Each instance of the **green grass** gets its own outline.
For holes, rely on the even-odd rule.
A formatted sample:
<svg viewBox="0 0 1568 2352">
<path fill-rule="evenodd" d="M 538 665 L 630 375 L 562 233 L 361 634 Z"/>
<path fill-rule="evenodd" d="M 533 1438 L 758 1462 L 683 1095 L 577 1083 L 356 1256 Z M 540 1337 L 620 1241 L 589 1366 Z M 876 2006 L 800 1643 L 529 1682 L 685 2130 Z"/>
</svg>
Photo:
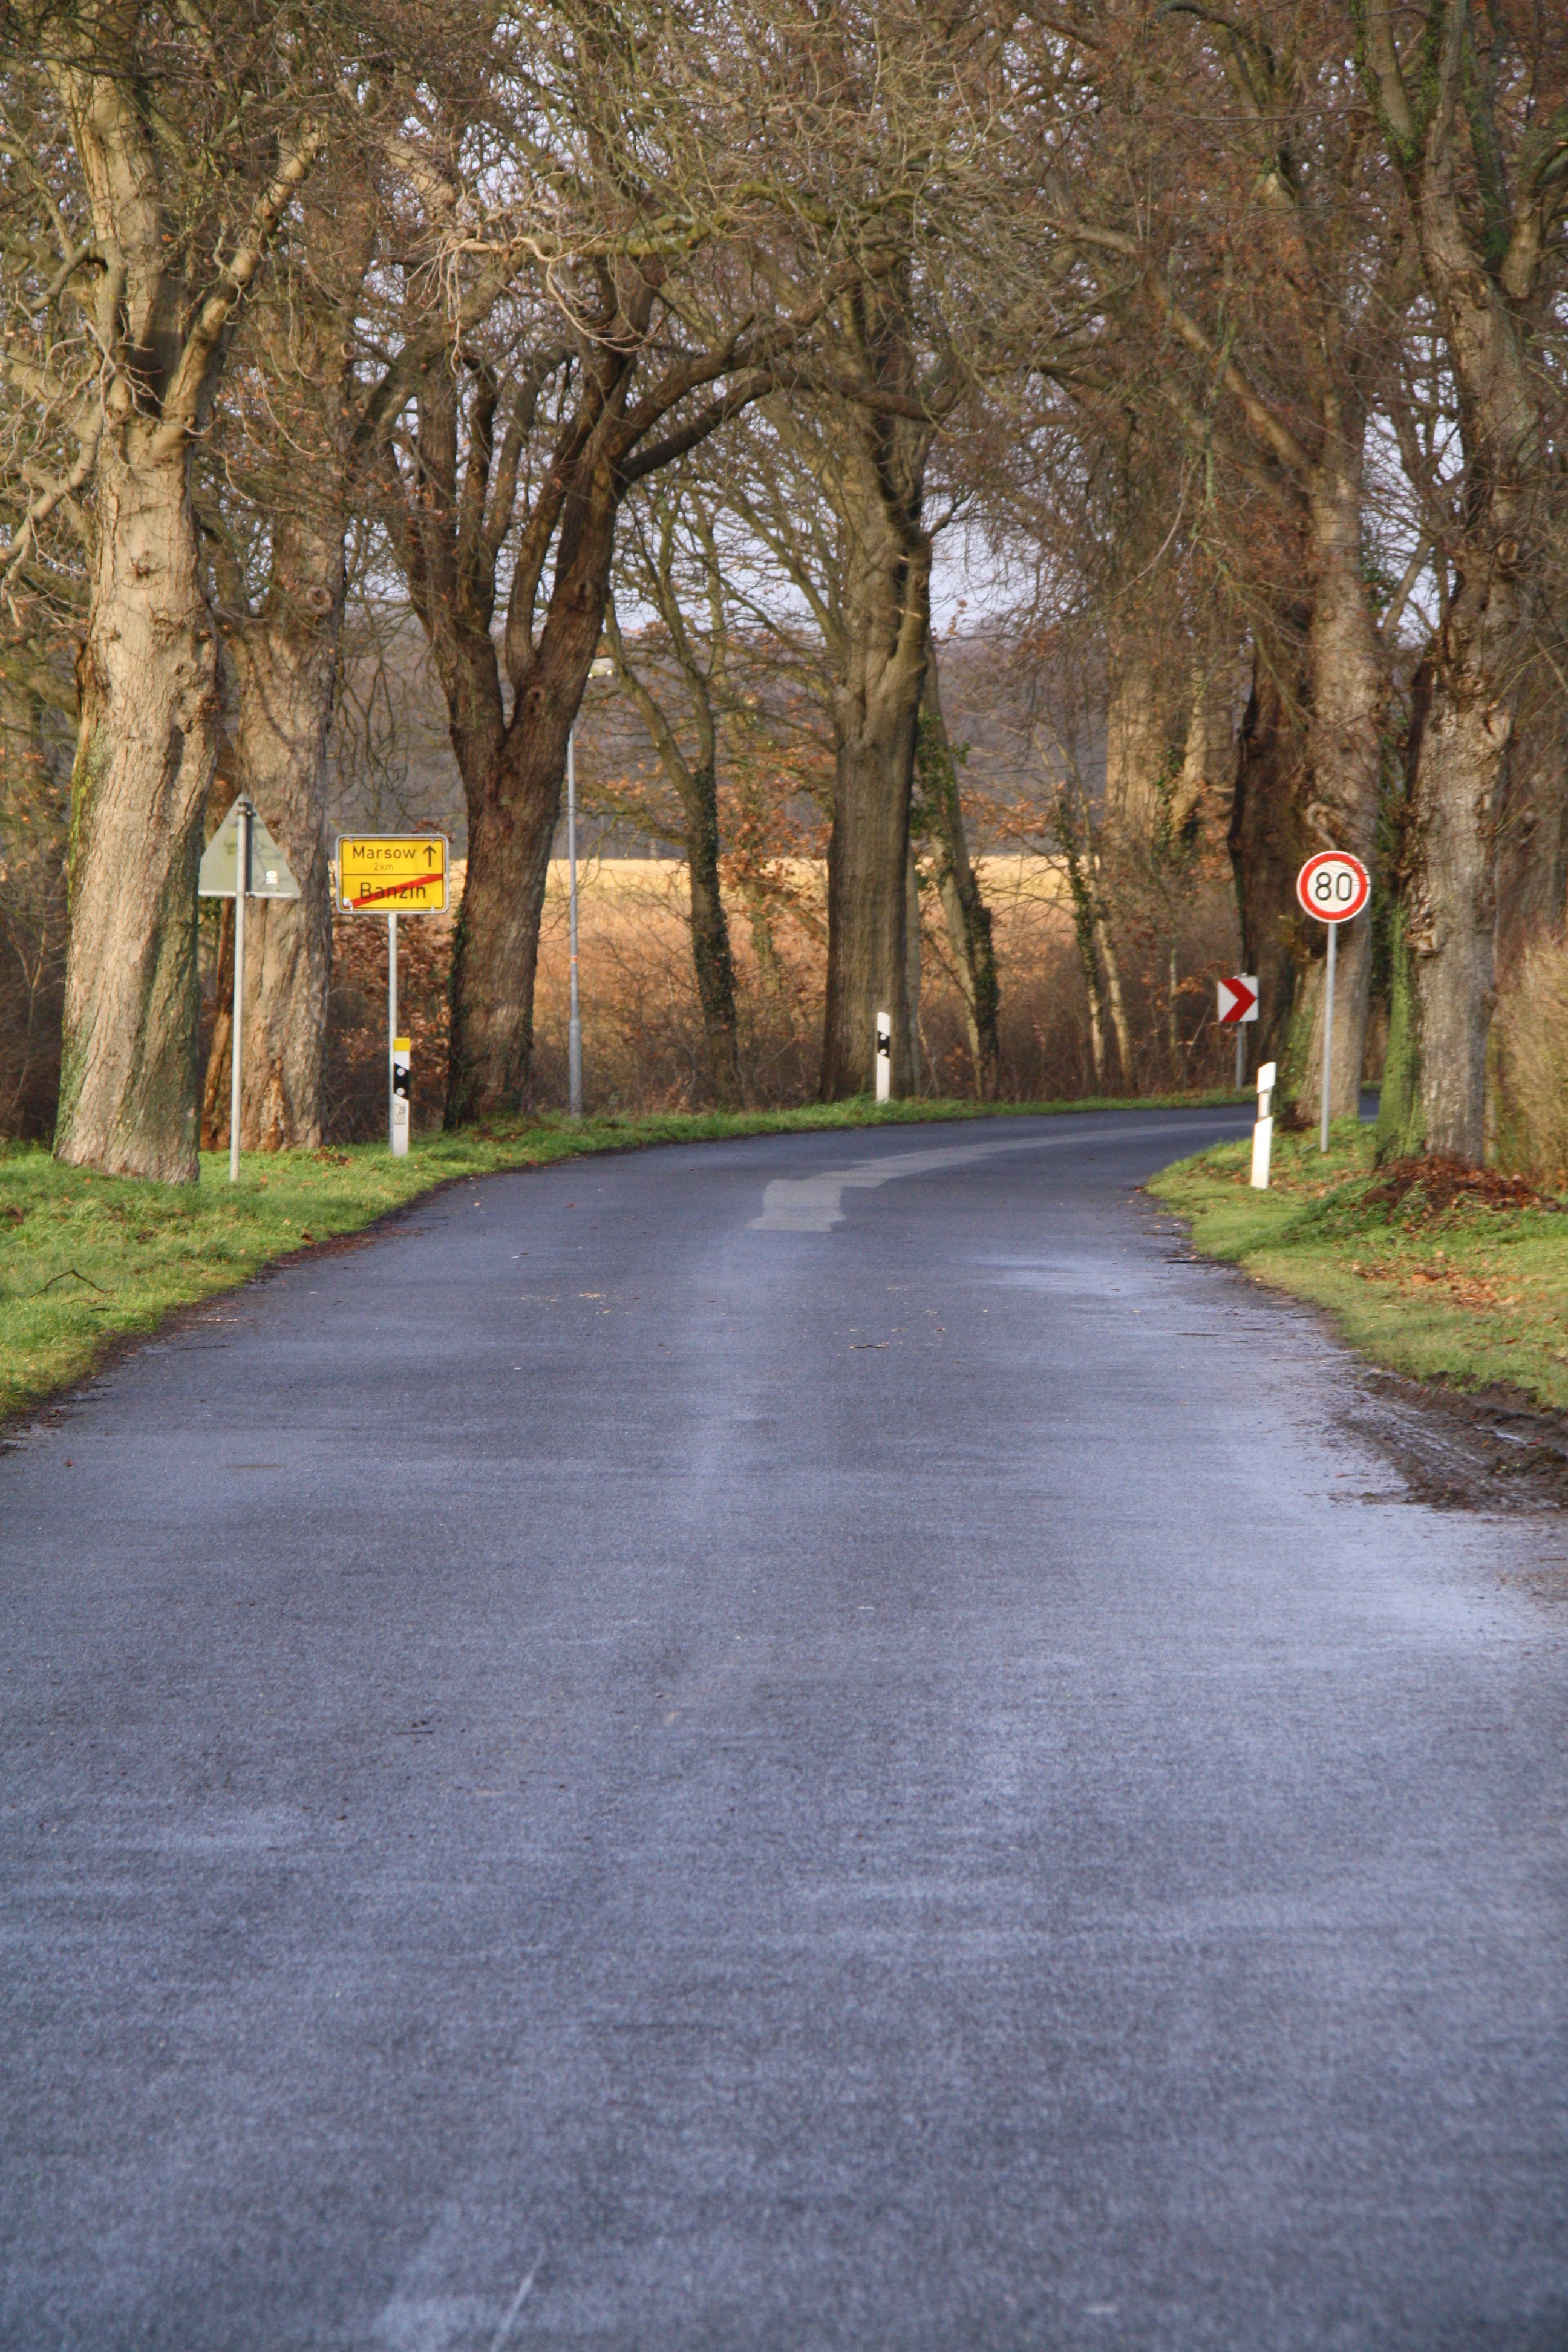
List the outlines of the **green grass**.
<svg viewBox="0 0 1568 2352">
<path fill-rule="evenodd" d="M 1377 1200 L 1372 1130 L 1348 1119 L 1335 1126 L 1328 1158 L 1320 1155 L 1316 1135 L 1275 1136 L 1272 1187 L 1257 1193 L 1248 1185 L 1250 1143 L 1224 1145 L 1173 1165 L 1152 1181 L 1150 1189 L 1192 1223 L 1194 1244 L 1205 1255 L 1237 1264 L 1253 1276 L 1331 1310 L 1346 1339 L 1373 1360 L 1411 1376 L 1472 1391 L 1500 1385 L 1522 1391 L 1548 1409 L 1568 1409 L 1568 1215 L 1549 1206 L 1494 1206 L 1466 1199 L 1438 1209 L 1417 1189 L 1393 1206 Z"/>
<path fill-rule="evenodd" d="M 300 1250 L 363 1230 L 383 1215 L 443 1183 L 506 1170 L 542 1166 L 578 1155 L 657 1144 L 1033 1112 L 1232 1103 L 1238 1097 L 1223 1092 L 1178 1097 L 1005 1106 L 908 1100 L 879 1108 L 868 1100 L 778 1112 L 538 1120 L 515 1126 L 416 1138 L 407 1159 L 394 1161 L 384 1146 L 244 1157 L 237 1186 L 227 1182 L 227 1154 L 205 1155 L 197 1186 L 168 1186 L 89 1174 L 58 1164 L 43 1149 L 0 1148 L 0 1422 L 81 1381 L 114 1343 L 152 1332 L 168 1313 L 237 1286 L 264 1267 Z"/>
</svg>

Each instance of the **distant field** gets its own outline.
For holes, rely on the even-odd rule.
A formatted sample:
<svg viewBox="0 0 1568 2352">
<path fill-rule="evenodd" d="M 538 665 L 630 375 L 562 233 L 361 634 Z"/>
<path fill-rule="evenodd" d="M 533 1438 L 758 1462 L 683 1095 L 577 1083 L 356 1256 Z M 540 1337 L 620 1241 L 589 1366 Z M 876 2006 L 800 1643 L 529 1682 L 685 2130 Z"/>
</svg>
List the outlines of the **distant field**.
<svg viewBox="0 0 1568 2352">
<path fill-rule="evenodd" d="M 1012 855 L 978 857 L 973 864 L 984 895 L 1000 902 L 1023 898 L 1055 903 L 1066 895 L 1066 877 L 1060 860 L 1040 856 Z M 682 900 L 686 897 L 688 868 L 683 858 L 619 858 L 579 859 L 579 892 L 584 898 L 592 891 L 636 892 L 652 887 L 672 888 Z M 793 880 L 826 891 L 826 862 L 818 859 L 793 858 L 772 862 Z M 550 861 L 548 891 L 552 895 L 566 893 L 568 886 L 568 862 L 563 858 Z M 465 862 L 454 863 L 454 898 L 459 894 Z"/>
</svg>

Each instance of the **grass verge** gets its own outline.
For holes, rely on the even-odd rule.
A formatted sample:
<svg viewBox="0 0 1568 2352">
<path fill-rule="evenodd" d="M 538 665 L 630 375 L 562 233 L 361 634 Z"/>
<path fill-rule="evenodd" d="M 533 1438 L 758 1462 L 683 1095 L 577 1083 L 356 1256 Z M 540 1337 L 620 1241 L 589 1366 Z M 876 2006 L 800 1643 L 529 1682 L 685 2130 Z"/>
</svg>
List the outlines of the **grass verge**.
<svg viewBox="0 0 1568 2352">
<path fill-rule="evenodd" d="M 93 1175 L 58 1164 L 44 1149 L 0 1148 L 0 1423 L 83 1379 L 117 1343 L 151 1333 L 168 1313 L 240 1285 L 269 1264 L 367 1227 L 387 1213 L 446 1182 L 608 1150 L 764 1134 L 916 1123 L 1005 1114 L 1232 1104 L 1241 1098 L 1223 1092 L 1183 1097 L 1005 1106 L 909 1100 L 879 1108 L 867 1100 L 777 1112 L 590 1118 L 575 1124 L 560 1118 L 416 1139 L 406 1160 L 394 1160 L 383 1146 L 244 1157 L 238 1185 L 228 1185 L 226 1153 L 205 1156 L 199 1185 L 170 1186 Z"/>
<path fill-rule="evenodd" d="M 1148 1189 L 1191 1222 L 1194 1244 L 1203 1254 L 1236 1264 L 1255 1277 L 1331 1310 L 1345 1338 L 1368 1357 L 1400 1372 L 1471 1391 L 1504 1385 L 1554 1411 L 1568 1410 L 1568 1203 L 1541 1196 L 1519 1181 L 1487 1177 L 1476 1187 L 1445 1163 L 1404 1162 L 1393 1170 L 1373 1170 L 1372 1130 L 1350 1119 L 1335 1125 L 1329 1156 L 1320 1155 L 1316 1134 L 1275 1136 L 1271 1188 L 1257 1193 L 1248 1185 L 1250 1143 L 1223 1145 L 1175 1164 L 1152 1181 Z"/>
</svg>

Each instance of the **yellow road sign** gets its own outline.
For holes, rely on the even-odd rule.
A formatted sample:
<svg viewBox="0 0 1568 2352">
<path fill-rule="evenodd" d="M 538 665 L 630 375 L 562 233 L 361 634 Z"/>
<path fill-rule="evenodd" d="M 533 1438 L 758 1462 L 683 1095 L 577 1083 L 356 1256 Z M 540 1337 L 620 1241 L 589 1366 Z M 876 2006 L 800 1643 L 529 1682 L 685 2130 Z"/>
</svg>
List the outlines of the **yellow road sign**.
<svg viewBox="0 0 1568 2352">
<path fill-rule="evenodd" d="M 410 836 L 384 835 L 340 836 L 337 842 L 337 904 L 344 911 L 382 915 L 440 911 L 447 909 L 449 850 L 447 838 L 437 834 Z"/>
</svg>

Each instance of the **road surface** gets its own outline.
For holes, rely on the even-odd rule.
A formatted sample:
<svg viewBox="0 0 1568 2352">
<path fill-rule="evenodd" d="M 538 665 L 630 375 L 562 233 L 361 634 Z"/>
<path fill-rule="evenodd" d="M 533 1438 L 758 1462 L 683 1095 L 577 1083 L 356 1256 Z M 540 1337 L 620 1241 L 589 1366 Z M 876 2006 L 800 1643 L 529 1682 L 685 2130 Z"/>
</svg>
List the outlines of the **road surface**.
<svg viewBox="0 0 1568 2352">
<path fill-rule="evenodd" d="M 1338 1416 L 1354 1370 L 1313 1318 L 1196 1262 L 1131 1187 L 1237 1118 L 1133 1113 L 778 1139 L 595 1160 L 447 1192 L 362 1245 L 289 1266 L 119 1363 L 65 1418 L 0 1457 L 0 1806 L 5 1959 L 0 1995 L 0 2343 L 12 2347 L 501 2352 L 510 2346 L 730 2352 L 1010 2352 L 1019 2347 L 1527 2352 L 1568 2342 L 1568 1974 L 1562 1523 L 1429 1510 Z"/>
</svg>

